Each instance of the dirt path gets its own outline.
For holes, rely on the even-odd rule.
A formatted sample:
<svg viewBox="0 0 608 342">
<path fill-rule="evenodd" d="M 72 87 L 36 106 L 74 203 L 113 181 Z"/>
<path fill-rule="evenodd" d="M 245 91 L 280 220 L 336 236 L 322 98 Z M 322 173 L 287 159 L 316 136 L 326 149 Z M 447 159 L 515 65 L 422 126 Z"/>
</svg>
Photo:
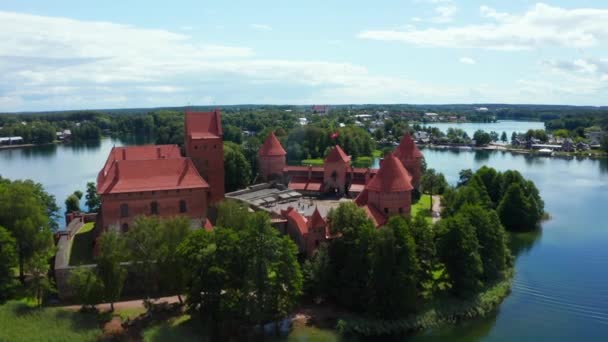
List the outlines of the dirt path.
<svg viewBox="0 0 608 342">
<path fill-rule="evenodd" d="M 114 310 L 127 309 L 134 309 L 139 308 L 144 309 L 143 303 L 143 299 L 139 299 L 135 300 L 119 302 L 114 302 Z M 152 301 L 155 303 L 159 303 L 163 302 L 174 303 L 179 302 L 178 297 L 176 296 L 169 297 L 162 297 Z M 101 311 L 105 311 L 110 309 L 110 303 L 104 303 L 96 305 L 97 309 Z M 80 309 L 82 305 L 72 305 L 70 306 L 66 306 L 60 307 L 64 309 L 76 311 Z"/>
<path fill-rule="evenodd" d="M 433 224 L 439 220 L 440 220 L 441 206 L 441 196 L 437 195 L 433 195 L 432 220 Z"/>
</svg>

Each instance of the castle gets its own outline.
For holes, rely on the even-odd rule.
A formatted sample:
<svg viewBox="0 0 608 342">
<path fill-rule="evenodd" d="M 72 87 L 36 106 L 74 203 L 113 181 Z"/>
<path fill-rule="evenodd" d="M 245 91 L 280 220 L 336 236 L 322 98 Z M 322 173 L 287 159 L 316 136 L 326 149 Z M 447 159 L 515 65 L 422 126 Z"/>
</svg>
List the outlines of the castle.
<svg viewBox="0 0 608 342">
<path fill-rule="evenodd" d="M 114 229 L 126 232 L 136 217 L 150 215 L 165 217 L 180 215 L 190 217 L 193 227 L 212 228 L 207 216 L 209 204 L 223 200 L 225 175 L 222 131 L 220 110 L 209 112 L 185 112 L 185 158 L 177 145 L 154 145 L 113 148 L 97 178 L 97 190 L 101 200 L 101 207 L 97 220 L 103 230 Z M 393 153 L 389 153 L 381 160 L 379 169 L 353 167 L 349 156 L 337 145 L 333 147 L 325 158 L 323 166 L 288 166 L 286 160 L 286 152 L 274 133 L 270 133 L 258 151 L 259 168 L 258 176 L 261 181 L 281 183 L 301 194 L 314 196 L 331 195 L 354 198 L 354 202 L 364 210 L 377 227 L 384 225 L 391 215 L 410 215 L 412 191 L 419 186 L 422 173 L 422 155 L 410 135 L 406 133 Z M 329 224 L 317 209 L 307 218 L 294 208 L 290 207 L 274 215 L 273 222 L 278 225 L 283 224 L 283 232 L 289 234 L 305 254 L 310 256 L 321 242 L 331 237 Z"/>
</svg>

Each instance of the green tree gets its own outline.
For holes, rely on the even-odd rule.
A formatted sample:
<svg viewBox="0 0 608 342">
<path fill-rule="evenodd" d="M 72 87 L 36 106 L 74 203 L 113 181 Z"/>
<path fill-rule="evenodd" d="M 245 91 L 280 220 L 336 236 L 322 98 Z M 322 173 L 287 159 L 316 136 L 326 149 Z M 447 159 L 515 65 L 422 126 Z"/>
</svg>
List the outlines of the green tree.
<svg viewBox="0 0 608 342">
<path fill-rule="evenodd" d="M 159 275 L 158 268 L 156 261 L 163 244 L 162 237 L 162 222 L 156 217 L 151 217 L 141 216 L 136 218 L 131 228 L 125 235 L 129 258 L 137 272 L 141 274 L 146 299 L 152 298 L 158 294 Z"/>
<path fill-rule="evenodd" d="M 99 211 L 101 203 L 99 196 L 98 196 L 95 182 L 88 182 L 86 186 L 86 195 L 85 197 L 86 201 L 85 203 L 88 208 L 89 213 L 97 212 Z"/>
<path fill-rule="evenodd" d="M 126 243 L 125 239 L 113 230 L 108 230 L 101 235 L 99 242 L 99 254 L 97 258 L 97 267 L 99 278 L 103 285 L 103 298 L 110 303 L 112 312 L 114 309 L 114 302 L 120 299 L 122 291 L 127 274 L 127 270 L 120 263 L 125 261 L 127 256 Z"/>
<path fill-rule="evenodd" d="M 441 260 L 445 265 L 452 283 L 452 290 L 458 296 L 465 297 L 478 290 L 482 287 L 483 266 L 479 251 L 479 244 L 474 226 L 471 225 L 466 218 L 461 215 L 457 215 L 441 221 L 441 230 L 445 232 L 440 238 L 439 242 L 440 246 L 440 256 Z"/>
<path fill-rule="evenodd" d="M 480 248 L 479 252 L 483 264 L 484 280 L 492 280 L 497 279 L 510 263 L 511 259 L 511 255 L 507 245 L 507 240 L 506 233 L 495 210 L 488 210 L 478 205 L 467 205 L 458 213 L 464 216 L 475 229 Z"/>
<path fill-rule="evenodd" d="M 507 135 L 505 131 L 503 131 L 501 135 L 500 140 L 504 143 L 506 143 L 508 138 L 507 139 Z"/>
<path fill-rule="evenodd" d="M 473 171 L 470 169 L 464 169 L 459 172 L 459 180 L 457 184 L 457 187 L 461 187 L 467 185 L 470 180 L 473 176 Z"/>
<path fill-rule="evenodd" d="M 333 240 L 330 245 L 330 259 L 332 263 L 332 272 L 333 276 L 331 294 L 340 305 L 356 311 L 364 311 L 369 303 L 370 294 L 367 286 L 371 269 L 371 260 L 370 256 L 375 230 L 374 225 L 363 210 L 351 202 L 340 204 L 338 208 L 331 210 L 328 215 L 328 220 L 334 234 L 342 234 L 341 238 Z"/>
<path fill-rule="evenodd" d="M 417 275 L 418 281 L 418 292 L 420 297 L 424 299 L 430 299 L 433 295 L 436 289 L 435 273 L 440 266 L 437 260 L 437 254 L 435 242 L 435 231 L 431 226 L 424 214 L 419 213 L 411 219 L 409 224 L 416 246 L 416 254 L 419 266 Z"/>
<path fill-rule="evenodd" d="M 431 197 L 430 206 L 429 210 L 432 211 L 433 203 L 432 196 L 438 194 L 443 194 L 448 185 L 444 175 L 431 168 L 426 171 L 423 175 L 421 181 L 422 192 L 430 195 Z"/>
<path fill-rule="evenodd" d="M 50 268 L 50 261 L 54 254 L 55 250 L 54 248 L 48 248 L 46 249 L 36 251 L 32 257 L 28 259 L 26 266 L 27 271 L 29 275 L 28 289 L 30 293 L 36 300 L 38 306 L 42 306 L 47 294 L 55 291 L 55 287 L 48 275 Z"/>
<path fill-rule="evenodd" d="M 189 219 L 185 217 L 181 216 L 179 217 L 164 219 L 161 226 L 160 237 L 161 243 L 156 261 L 159 275 L 159 284 L 160 288 L 163 293 L 177 294 L 180 303 L 183 303 L 181 295 L 185 287 L 185 270 L 182 262 L 177 253 L 179 245 L 186 239 L 191 232 Z"/>
<path fill-rule="evenodd" d="M 251 183 L 251 171 L 250 164 L 245 157 L 241 148 L 241 147 L 231 142 L 224 142 L 224 157 L 225 179 L 225 188 L 228 193 L 245 187 Z"/>
<path fill-rule="evenodd" d="M 74 193 L 70 195 L 69 195 L 65 201 L 66 211 L 67 213 L 80 211 L 80 205 L 79 201 L 80 201 L 79 197 Z"/>
<path fill-rule="evenodd" d="M 322 243 L 315 252 L 312 258 L 306 260 L 303 265 L 304 285 L 304 292 L 309 296 L 315 299 L 324 300 L 330 291 L 331 281 L 332 277 L 328 246 L 328 243 Z"/>
<path fill-rule="evenodd" d="M 203 317 L 208 318 L 212 327 L 231 329 L 268 322 L 284 316 L 294 306 L 302 288 L 302 274 L 297 258 L 297 247 L 287 236 L 281 237 L 276 229 L 271 226 L 268 215 L 262 212 L 250 213 L 245 207 L 233 214 L 244 217 L 244 226 L 237 229 L 227 227 L 217 226 L 210 232 L 201 230 L 189 235 L 179 248 L 178 253 L 187 271 L 186 291 L 188 295 L 187 304 L 191 309 L 201 312 Z"/>
<path fill-rule="evenodd" d="M 508 188 L 498 208 L 498 213 L 501 221 L 507 230 L 512 231 L 527 231 L 535 229 L 537 226 L 538 221 L 536 219 L 538 215 L 533 205 L 525 195 L 519 183 L 513 183 Z"/>
<path fill-rule="evenodd" d="M 93 269 L 83 266 L 79 266 L 71 271 L 68 281 L 78 300 L 82 305 L 83 308 L 87 308 L 94 309 L 96 305 L 102 301 L 104 293 L 103 284 Z"/>
<path fill-rule="evenodd" d="M 491 135 L 486 132 L 482 130 L 477 130 L 474 134 L 473 138 L 475 141 L 476 146 L 483 146 L 487 145 L 491 142 L 492 138 Z"/>
<path fill-rule="evenodd" d="M 418 291 L 417 293 L 419 266 L 416 251 L 416 244 L 405 217 L 396 216 L 391 218 L 386 226 L 377 231 L 372 252 L 372 265 L 370 281 L 371 292 L 370 309 L 377 316 L 384 319 L 391 319 L 403 316 L 416 310 L 418 299 Z"/>
<path fill-rule="evenodd" d="M 602 150 L 605 152 L 608 152 L 608 134 L 604 134 L 602 137 L 600 142 Z"/>
<path fill-rule="evenodd" d="M 0 304 L 10 298 L 16 288 L 16 284 L 15 277 L 13 273 L 13 268 L 17 266 L 18 257 L 17 259 L 16 241 L 12 236 L 8 230 L 0 226 Z"/>
<path fill-rule="evenodd" d="M 11 182 L 3 179 L 0 183 L 0 225 L 9 230 L 17 242 L 17 249 L 19 265 L 19 274 L 21 282 L 24 283 L 25 279 L 25 264 L 37 253 L 42 253 L 53 246 L 52 233 L 50 227 L 49 210 L 49 205 L 52 201 L 52 196 L 41 196 L 44 192 L 39 184 L 34 183 L 30 181 L 19 181 Z"/>
</svg>

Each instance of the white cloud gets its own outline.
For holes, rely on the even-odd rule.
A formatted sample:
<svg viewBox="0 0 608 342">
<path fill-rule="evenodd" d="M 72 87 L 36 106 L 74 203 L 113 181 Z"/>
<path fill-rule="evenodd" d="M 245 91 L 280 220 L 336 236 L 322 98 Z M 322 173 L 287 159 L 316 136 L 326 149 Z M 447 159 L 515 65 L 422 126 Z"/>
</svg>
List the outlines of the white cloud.
<svg viewBox="0 0 608 342">
<path fill-rule="evenodd" d="M 194 27 L 192 26 L 180 26 L 179 29 L 185 31 L 190 31 L 194 30 Z"/>
<path fill-rule="evenodd" d="M 422 102 L 437 101 L 436 93 L 440 93 L 453 101 L 467 94 L 467 90 L 440 85 L 427 84 L 404 78 L 371 74 L 366 68 L 358 64 L 303 60 L 267 59 L 256 58 L 253 51 L 246 47 L 199 44 L 187 35 L 163 30 L 147 29 L 107 22 L 96 22 L 4 12 L 0 12 L 0 75 L 0 111 L 147 106 L 184 105 L 188 103 L 201 103 L 202 99 L 224 103 L 313 103 L 321 101 L 329 103 L 352 102 Z"/>
<path fill-rule="evenodd" d="M 608 9 L 594 9 L 590 8 L 574 9 L 566 9 L 538 3 L 523 14 L 514 14 L 500 13 L 486 6 L 480 8 L 481 16 L 492 21 L 481 24 L 457 26 L 445 28 L 431 28 L 419 30 L 414 29 L 402 31 L 390 30 L 369 30 L 359 33 L 359 38 L 389 41 L 396 41 L 416 45 L 455 48 L 477 48 L 503 50 L 523 50 L 546 46 L 559 46 L 577 48 L 593 47 L 608 42 Z"/>
<path fill-rule="evenodd" d="M 268 25 L 264 24 L 255 24 L 255 23 L 250 25 L 252 29 L 261 30 L 267 31 L 272 30 L 272 27 Z"/>
<path fill-rule="evenodd" d="M 465 64 L 472 65 L 476 64 L 476 60 L 472 59 L 474 58 L 466 57 L 461 57 L 459 60 L 460 63 Z"/>
<path fill-rule="evenodd" d="M 431 22 L 440 23 L 447 23 L 452 21 L 454 16 L 455 15 L 457 11 L 457 7 L 450 3 L 445 5 L 439 6 L 434 9 L 436 16 L 431 19 Z"/>
</svg>

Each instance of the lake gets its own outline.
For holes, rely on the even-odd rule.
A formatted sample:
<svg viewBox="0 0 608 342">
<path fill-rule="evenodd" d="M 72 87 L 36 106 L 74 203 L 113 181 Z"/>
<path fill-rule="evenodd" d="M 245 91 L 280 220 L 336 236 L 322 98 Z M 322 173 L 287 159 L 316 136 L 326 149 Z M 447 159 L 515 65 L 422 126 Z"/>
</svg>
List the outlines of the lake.
<svg viewBox="0 0 608 342">
<path fill-rule="evenodd" d="M 480 129 L 488 132 L 494 131 L 501 135 L 503 131 L 506 132 L 508 139 L 510 139 L 513 132 L 520 133 L 524 133 L 530 129 L 546 129 L 543 122 L 522 121 L 500 120 L 495 123 L 432 123 L 426 124 L 423 126 L 435 127 L 439 128 L 442 132 L 446 133 L 449 128 L 458 128 L 464 130 L 471 139 L 475 132 Z"/>
<path fill-rule="evenodd" d="M 437 150 L 423 149 L 428 166 L 445 174 L 451 184 L 457 182 L 459 170 L 467 168 L 476 169 L 486 164 L 499 170 L 516 169 L 536 183 L 552 218 L 543 223 L 542 232 L 515 236 L 512 244 L 516 251 L 516 271 L 512 291 L 493 317 L 468 322 L 459 326 L 433 330 L 414 337 L 409 340 L 490 341 L 586 340 L 605 340 L 608 335 L 608 223 L 608 160 L 573 160 L 544 157 L 533 157 L 506 152 Z M 49 192 L 55 195 L 59 205 L 76 189 L 84 190 L 87 181 L 94 181 L 113 145 L 140 143 L 136 141 L 125 142 L 107 138 L 96 144 L 44 146 L 11 150 L 0 150 L 0 175 L 11 179 L 29 178 L 42 183 Z M 511 122 L 503 122 L 498 124 L 486 124 L 481 128 L 503 132 Z M 534 128 L 535 123 L 529 123 L 528 128 Z"/>
</svg>

